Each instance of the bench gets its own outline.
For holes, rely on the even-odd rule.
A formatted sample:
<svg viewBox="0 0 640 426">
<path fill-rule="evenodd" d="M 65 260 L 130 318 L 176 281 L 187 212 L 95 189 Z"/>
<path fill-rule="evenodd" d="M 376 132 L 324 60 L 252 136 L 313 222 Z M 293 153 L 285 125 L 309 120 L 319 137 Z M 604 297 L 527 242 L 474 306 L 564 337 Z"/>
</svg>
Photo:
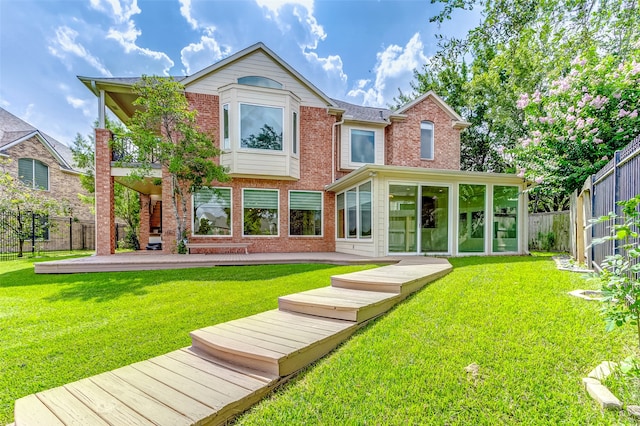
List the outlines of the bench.
<svg viewBox="0 0 640 426">
<path fill-rule="evenodd" d="M 191 249 L 216 248 L 233 248 L 244 249 L 245 254 L 249 254 L 248 249 L 249 243 L 215 242 L 201 243 L 192 243 L 190 242 L 185 244 L 189 254 L 191 254 Z"/>
</svg>

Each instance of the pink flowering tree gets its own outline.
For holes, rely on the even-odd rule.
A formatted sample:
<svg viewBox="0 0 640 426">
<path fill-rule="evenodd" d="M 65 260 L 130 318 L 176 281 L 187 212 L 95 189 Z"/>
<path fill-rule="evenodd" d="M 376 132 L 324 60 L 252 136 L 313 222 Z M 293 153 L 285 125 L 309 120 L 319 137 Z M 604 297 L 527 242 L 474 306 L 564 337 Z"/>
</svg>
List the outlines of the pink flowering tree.
<svg viewBox="0 0 640 426">
<path fill-rule="evenodd" d="M 519 175 L 541 183 L 536 192 L 568 198 L 568 194 L 581 187 L 587 177 L 602 168 L 612 157 L 615 151 L 622 148 L 640 133 L 640 48 L 636 50 L 622 60 L 612 55 L 599 57 L 594 53 L 572 60 L 570 69 L 543 88 L 532 93 L 521 94 L 516 106 L 524 112 L 524 123 L 528 134 L 519 140 L 516 148 L 506 153 L 515 160 Z"/>
</svg>

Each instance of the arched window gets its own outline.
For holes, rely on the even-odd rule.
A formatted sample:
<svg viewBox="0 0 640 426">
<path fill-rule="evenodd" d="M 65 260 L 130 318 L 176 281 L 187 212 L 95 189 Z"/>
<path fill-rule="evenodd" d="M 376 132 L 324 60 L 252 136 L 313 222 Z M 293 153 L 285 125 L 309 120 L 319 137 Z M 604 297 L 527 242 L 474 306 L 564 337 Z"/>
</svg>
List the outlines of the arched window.
<svg viewBox="0 0 640 426">
<path fill-rule="evenodd" d="M 28 158 L 20 158 L 18 161 L 18 171 L 19 179 L 25 184 L 34 189 L 49 190 L 49 170 L 47 165 L 39 160 Z"/>
<path fill-rule="evenodd" d="M 269 88 L 280 89 L 284 88 L 282 84 L 274 80 L 265 77 L 257 76 L 246 76 L 238 78 L 238 84 Z"/>
<path fill-rule="evenodd" d="M 432 122 L 426 121 L 422 121 L 420 125 L 421 135 L 420 142 L 421 140 L 420 154 L 421 159 L 427 159 L 431 160 L 434 159 L 434 126 Z"/>
</svg>

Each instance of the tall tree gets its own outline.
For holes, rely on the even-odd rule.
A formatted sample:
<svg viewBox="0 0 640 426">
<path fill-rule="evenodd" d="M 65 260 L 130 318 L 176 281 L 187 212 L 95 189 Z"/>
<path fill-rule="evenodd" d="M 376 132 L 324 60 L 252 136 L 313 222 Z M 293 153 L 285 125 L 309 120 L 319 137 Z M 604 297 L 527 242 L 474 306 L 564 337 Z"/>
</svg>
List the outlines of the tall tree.
<svg viewBox="0 0 640 426">
<path fill-rule="evenodd" d="M 129 130 L 122 136 L 128 138 L 135 147 L 137 160 L 140 165 L 137 175 L 145 175 L 154 164 L 160 164 L 169 181 L 173 211 L 177 222 L 176 245 L 179 251 L 184 250 L 183 239 L 186 235 L 188 214 L 187 207 L 188 197 L 195 191 L 215 182 L 224 182 L 230 179 L 224 167 L 216 164 L 214 160 L 220 153 L 214 142 L 213 135 L 201 131 L 196 124 L 197 111 L 190 108 L 184 93 L 184 87 L 173 79 L 154 76 L 143 76 L 140 82 L 133 87 L 138 97 L 134 104 L 140 107 L 127 125 Z"/>
<path fill-rule="evenodd" d="M 589 51 L 597 51 L 600 56 L 608 54 L 623 59 L 633 57 L 640 34 L 640 7 L 635 0 L 561 0 L 516 2 L 509 0 L 458 0 L 453 2 L 444 0 L 431 0 L 443 4 L 442 12 L 430 20 L 437 23 L 452 18 L 455 9 L 482 8 L 482 22 L 462 38 L 440 39 L 438 51 L 424 68 L 416 71 L 413 92 L 408 95 L 401 94 L 401 100 L 409 100 L 432 88 L 460 112 L 473 125 L 461 135 L 461 165 L 464 170 L 515 171 L 514 156 L 509 152 L 533 131 L 525 119 L 525 112 L 516 106 L 522 93 L 532 94 L 537 90 L 543 92 L 557 79 L 570 71 L 572 59 Z M 558 195 L 543 184 L 540 189 L 551 200 Z M 565 205 L 566 197 L 564 193 L 556 207 Z M 456 82 L 451 91 L 451 80 Z"/>
</svg>

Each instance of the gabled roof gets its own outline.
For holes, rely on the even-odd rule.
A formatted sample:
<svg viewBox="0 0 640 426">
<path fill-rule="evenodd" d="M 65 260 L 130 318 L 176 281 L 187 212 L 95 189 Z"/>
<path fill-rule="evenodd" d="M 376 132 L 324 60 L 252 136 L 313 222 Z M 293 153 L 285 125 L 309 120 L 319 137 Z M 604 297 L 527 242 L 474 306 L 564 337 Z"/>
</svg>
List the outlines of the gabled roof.
<svg viewBox="0 0 640 426">
<path fill-rule="evenodd" d="M 62 168 L 71 171 L 79 172 L 73 165 L 73 156 L 70 148 L 48 135 L 42 132 L 26 122 L 2 108 L 0 108 L 0 153 L 6 156 L 6 150 L 34 137 L 36 137 L 49 151 L 56 159 Z"/>
<path fill-rule="evenodd" d="M 182 80 L 181 83 L 186 87 L 192 83 L 202 78 L 243 58 L 256 52 L 261 51 L 293 76 L 305 86 L 326 102 L 327 106 L 335 106 L 333 100 L 326 95 L 319 89 L 288 64 L 276 54 L 268 48 L 261 42 L 259 42 L 223 59 L 212 65 Z"/>
<path fill-rule="evenodd" d="M 464 121 L 462 117 L 457 113 L 440 97 L 436 93 L 432 91 L 428 91 L 414 100 L 400 107 L 396 112 L 398 114 L 402 114 L 406 113 L 406 111 L 430 97 L 436 102 L 436 104 L 450 116 L 453 123 L 452 123 L 454 128 L 460 128 L 462 129 L 470 126 L 471 123 Z"/>
<path fill-rule="evenodd" d="M 369 107 L 352 104 L 336 99 L 332 99 L 336 106 L 344 110 L 343 118 L 348 121 L 360 121 L 384 124 L 390 124 L 390 117 L 398 115 L 389 109 L 380 107 Z"/>
</svg>

